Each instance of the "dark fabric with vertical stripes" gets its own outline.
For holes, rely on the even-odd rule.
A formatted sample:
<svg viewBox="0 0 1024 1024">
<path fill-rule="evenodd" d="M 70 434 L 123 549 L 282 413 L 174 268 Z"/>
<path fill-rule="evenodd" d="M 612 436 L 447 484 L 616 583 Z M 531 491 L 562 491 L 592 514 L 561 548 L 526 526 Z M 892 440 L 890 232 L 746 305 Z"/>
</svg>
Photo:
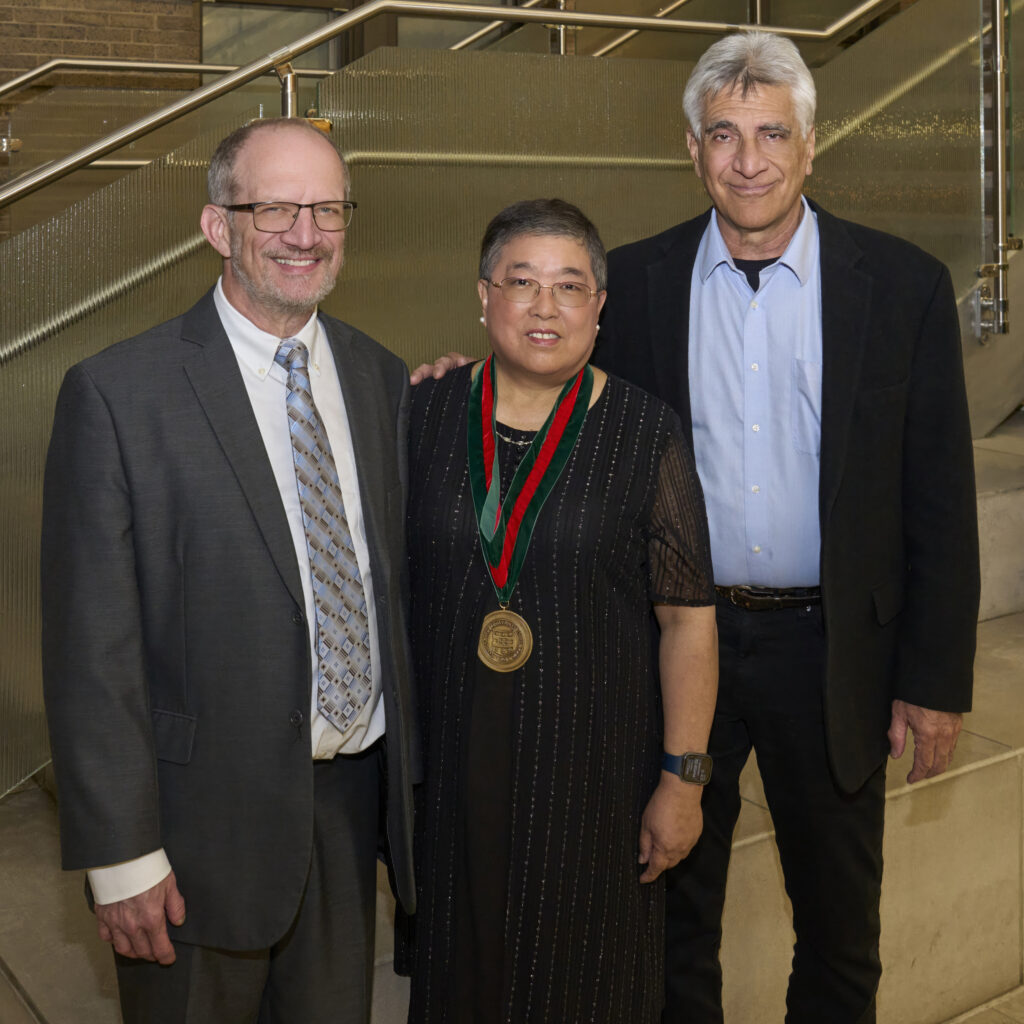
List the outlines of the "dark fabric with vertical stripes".
<svg viewBox="0 0 1024 1024">
<path fill-rule="evenodd" d="M 657 1022 L 662 1004 L 662 886 L 639 886 L 636 859 L 641 812 L 658 778 L 662 731 L 651 602 L 709 605 L 714 599 L 700 485 L 677 419 L 664 404 L 614 377 L 589 412 L 576 446 L 541 515 L 510 606 L 531 624 L 534 652 L 525 667 L 512 674 L 511 846 L 507 884 L 502 1022 Z M 462 856 L 462 812 L 465 796 L 459 768 L 464 762 L 477 668 L 476 647 L 481 619 L 498 605 L 480 552 L 465 451 L 469 368 L 415 389 L 411 425 L 410 551 L 413 592 L 412 626 L 427 777 L 419 795 L 417 943 L 410 1020 L 433 1024 L 455 1019 L 449 1007 L 460 908 L 456 873 Z"/>
</svg>

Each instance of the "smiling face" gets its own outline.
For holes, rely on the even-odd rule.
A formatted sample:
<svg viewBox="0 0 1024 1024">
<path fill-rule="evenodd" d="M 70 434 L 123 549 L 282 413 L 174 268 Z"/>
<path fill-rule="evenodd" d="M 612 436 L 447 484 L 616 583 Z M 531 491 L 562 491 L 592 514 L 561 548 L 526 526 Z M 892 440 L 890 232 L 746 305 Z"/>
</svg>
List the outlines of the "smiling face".
<svg viewBox="0 0 1024 1024">
<path fill-rule="evenodd" d="M 315 226 L 310 209 L 302 209 L 290 230 L 279 234 L 256 230 L 251 212 L 230 213 L 221 206 L 209 205 L 203 210 L 202 225 L 205 236 L 224 258 L 223 289 L 230 303 L 260 328 L 284 338 L 299 329 L 333 288 L 342 264 L 345 232 L 323 232 Z M 345 198 L 346 186 L 343 164 L 330 142 L 306 130 L 276 127 L 254 132 L 238 155 L 234 169 L 237 191 L 232 203 L 263 202 L 273 200 L 304 203 Z"/>
<path fill-rule="evenodd" d="M 597 332 L 598 317 L 605 299 L 605 292 L 597 292 L 585 306 L 567 307 L 556 304 L 550 289 L 542 288 L 536 297 L 523 304 L 505 300 L 501 291 L 483 279 L 478 284 L 487 332 L 500 369 L 508 376 L 525 383 L 547 387 L 560 386 L 578 372 L 591 356 Z M 575 281 L 596 292 L 596 283 L 587 251 L 583 244 L 568 236 L 526 234 L 515 237 L 503 246 L 495 262 L 491 280 L 499 282 L 506 278 L 528 278 L 545 285 Z"/>
<path fill-rule="evenodd" d="M 789 88 L 781 86 L 760 86 L 749 90 L 745 98 L 740 88 L 723 89 L 709 100 L 704 111 L 702 136 L 699 140 L 688 131 L 687 140 L 694 166 L 715 207 L 724 239 L 733 257 L 758 259 L 781 255 L 800 222 L 801 192 L 806 176 L 810 174 L 814 152 L 814 132 L 812 127 L 806 137 L 802 133 Z"/>
</svg>

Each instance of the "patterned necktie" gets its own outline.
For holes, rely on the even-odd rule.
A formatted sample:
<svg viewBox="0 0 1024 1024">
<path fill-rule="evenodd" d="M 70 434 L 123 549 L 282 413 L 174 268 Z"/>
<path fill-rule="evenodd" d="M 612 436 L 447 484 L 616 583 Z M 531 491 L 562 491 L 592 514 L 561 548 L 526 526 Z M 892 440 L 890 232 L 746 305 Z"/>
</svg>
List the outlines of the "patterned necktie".
<svg viewBox="0 0 1024 1024">
<path fill-rule="evenodd" d="M 317 704 L 320 712 L 340 731 L 345 732 L 371 697 L 371 674 L 366 600 L 346 516 L 335 463 L 325 429 L 313 401 L 308 370 L 308 354 L 305 345 L 294 338 L 286 338 L 280 344 L 274 360 L 289 371 L 286 405 L 298 491 L 308 550 L 317 623 L 317 647 L 319 659 Z"/>
</svg>

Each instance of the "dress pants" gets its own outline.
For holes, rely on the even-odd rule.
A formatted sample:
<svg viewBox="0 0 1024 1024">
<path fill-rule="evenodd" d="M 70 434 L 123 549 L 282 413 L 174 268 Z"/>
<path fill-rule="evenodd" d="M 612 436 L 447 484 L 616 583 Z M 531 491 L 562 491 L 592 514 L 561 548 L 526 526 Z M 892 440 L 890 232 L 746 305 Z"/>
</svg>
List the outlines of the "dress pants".
<svg viewBox="0 0 1024 1024">
<path fill-rule="evenodd" d="M 719 953 L 726 880 L 734 828 L 740 810 L 739 775 L 753 747 L 773 822 L 787 891 L 792 904 L 796 942 L 787 996 L 786 1024 L 874 1024 L 875 996 L 881 971 L 878 953 L 885 768 L 884 762 L 858 792 L 846 795 L 837 788 L 829 767 L 822 704 L 825 646 L 820 605 L 772 611 L 746 611 L 719 599 L 717 611 L 720 651 L 720 686 L 709 746 L 714 762 L 712 778 L 703 795 L 704 832 L 688 858 L 666 874 L 666 1003 L 663 1024 L 719 1024 L 723 1021 Z"/>
<path fill-rule="evenodd" d="M 286 934 L 268 950 L 229 951 L 175 942 L 176 962 L 169 967 L 115 955 L 123 1024 L 368 1024 L 371 1005 L 381 758 L 379 744 L 360 754 L 314 762 L 314 827 L 310 872 L 296 918 Z M 188 914 L 188 891 L 182 890 Z"/>
</svg>

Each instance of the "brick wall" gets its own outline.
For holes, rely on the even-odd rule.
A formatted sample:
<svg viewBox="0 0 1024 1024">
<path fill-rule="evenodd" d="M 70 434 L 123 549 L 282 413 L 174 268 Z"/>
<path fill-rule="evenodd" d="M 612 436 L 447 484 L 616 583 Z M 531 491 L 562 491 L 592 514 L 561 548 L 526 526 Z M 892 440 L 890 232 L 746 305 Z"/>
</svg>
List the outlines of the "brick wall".
<svg viewBox="0 0 1024 1024">
<path fill-rule="evenodd" d="M 0 0 L 0 84 L 57 57 L 79 57 L 179 61 L 200 61 L 201 52 L 201 16 L 199 0 Z M 195 88 L 199 83 L 195 76 L 60 71 L 49 74 L 39 85 L 28 86 L 0 101 L 0 137 L 9 135 L 9 114 L 13 107 L 53 86 L 167 89 Z M 0 209 L 0 239 L 6 237 L 10 225 L 5 211 Z M 7 157 L 0 155 L 0 183 L 9 176 Z"/>
<path fill-rule="evenodd" d="M 198 0 L 0 0 L 0 82 L 56 57 L 103 57 L 129 59 L 195 61 L 200 58 L 200 5 Z M 94 73 L 61 73 L 54 76 L 51 84 L 108 84 L 124 82 L 124 78 L 105 80 Z"/>
</svg>

